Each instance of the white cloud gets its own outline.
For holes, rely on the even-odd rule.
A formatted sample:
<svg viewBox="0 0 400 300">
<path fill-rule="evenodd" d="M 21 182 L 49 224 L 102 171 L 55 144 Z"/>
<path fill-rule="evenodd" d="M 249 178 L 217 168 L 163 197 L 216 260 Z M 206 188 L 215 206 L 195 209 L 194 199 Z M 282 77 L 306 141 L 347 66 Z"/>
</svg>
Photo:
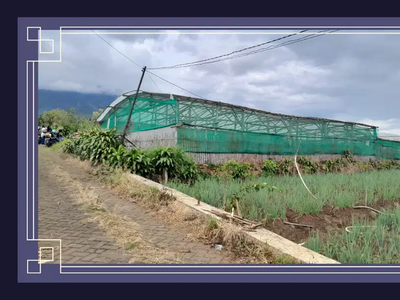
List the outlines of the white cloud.
<svg viewBox="0 0 400 300">
<path fill-rule="evenodd" d="M 329 35 L 245 57 L 189 68 L 162 70 L 155 70 L 154 73 L 186 89 L 211 100 L 220 101 L 276 112 L 338 119 L 346 121 L 361 121 L 375 125 L 388 132 L 398 132 L 400 125 L 398 114 L 400 110 L 400 72 L 400 35 L 373 35 L 369 36 L 351 35 Z M 62 35 L 62 63 L 41 63 L 39 67 L 39 88 L 85 92 L 96 92 L 117 94 L 136 89 L 141 73 L 140 68 L 131 62 L 95 35 Z M 173 65 L 207 58 L 223 54 L 280 37 L 272 34 L 251 34 L 247 35 L 223 34 L 202 34 L 190 35 L 175 30 L 172 34 L 153 34 L 123 35 L 102 35 L 109 43 L 141 66 L 145 65 L 149 67 Z M 152 78 L 162 92 L 194 96 L 153 76 Z M 59 33 L 45 31 L 42 38 L 55 38 L 55 53 L 52 57 L 59 55 Z M 142 89 L 152 91 L 159 91 L 147 74 L 144 79 Z"/>
</svg>

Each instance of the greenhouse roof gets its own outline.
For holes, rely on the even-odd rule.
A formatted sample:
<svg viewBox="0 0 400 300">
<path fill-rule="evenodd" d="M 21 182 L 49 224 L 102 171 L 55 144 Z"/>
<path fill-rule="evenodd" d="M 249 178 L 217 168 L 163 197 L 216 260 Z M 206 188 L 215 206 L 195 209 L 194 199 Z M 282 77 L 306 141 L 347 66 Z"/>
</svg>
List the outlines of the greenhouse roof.
<svg viewBox="0 0 400 300">
<path fill-rule="evenodd" d="M 378 126 L 369 125 L 361 123 L 343 121 L 331 119 L 311 117 L 305 117 L 289 115 L 282 114 L 269 112 L 237 105 L 222 102 L 203 99 L 173 94 L 161 93 L 156 93 L 139 90 L 139 94 L 151 96 L 153 99 L 157 99 L 162 101 L 166 101 L 170 99 L 175 99 L 179 101 L 190 101 L 203 103 L 211 105 L 215 105 L 240 109 L 246 111 L 288 118 L 295 119 L 312 120 L 316 120 L 328 122 L 332 122 L 346 124 L 351 124 L 371 128 L 378 128 Z M 113 108 L 118 106 L 122 101 L 131 96 L 135 96 L 136 90 L 128 92 L 121 95 L 109 105 L 107 107 L 99 117 L 96 122 L 101 122 L 110 111 Z"/>
</svg>

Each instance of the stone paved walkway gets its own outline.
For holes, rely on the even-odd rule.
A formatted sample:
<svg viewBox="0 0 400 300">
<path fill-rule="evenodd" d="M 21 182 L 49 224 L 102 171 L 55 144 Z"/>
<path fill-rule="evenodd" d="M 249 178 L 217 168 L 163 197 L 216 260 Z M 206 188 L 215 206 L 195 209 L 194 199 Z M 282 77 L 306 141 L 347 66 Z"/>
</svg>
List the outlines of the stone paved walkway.
<svg viewBox="0 0 400 300">
<path fill-rule="evenodd" d="M 128 263 L 131 257 L 121 246 L 117 245 L 114 239 L 92 222 L 87 222 L 88 218 L 81 204 L 77 204 L 74 200 L 68 185 L 52 178 L 49 173 L 51 166 L 50 162 L 55 163 L 70 174 L 72 178 L 84 186 L 93 188 L 110 211 L 117 211 L 117 213 L 130 219 L 139 225 L 139 230 L 142 237 L 159 249 L 164 249 L 169 252 L 180 252 L 184 263 L 223 264 L 235 263 L 230 252 L 216 250 L 208 245 L 192 241 L 183 231 L 156 220 L 135 203 L 130 203 L 116 196 L 111 190 L 104 188 L 97 182 L 87 176 L 73 161 L 60 159 L 59 154 L 47 148 L 39 147 L 39 239 L 62 239 L 62 264 L 95 263 L 119 264 Z M 55 243 L 47 242 L 40 242 L 38 247 L 45 247 Z M 55 263 L 59 263 L 59 250 L 55 248 Z M 42 259 L 46 259 L 49 255 L 44 248 L 42 254 Z"/>
</svg>

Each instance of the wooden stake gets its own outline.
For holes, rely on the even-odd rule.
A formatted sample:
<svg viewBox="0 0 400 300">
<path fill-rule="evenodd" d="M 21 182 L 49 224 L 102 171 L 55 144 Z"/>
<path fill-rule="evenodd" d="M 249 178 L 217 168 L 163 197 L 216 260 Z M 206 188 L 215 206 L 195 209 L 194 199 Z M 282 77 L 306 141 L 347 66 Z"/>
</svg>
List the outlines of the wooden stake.
<svg viewBox="0 0 400 300">
<path fill-rule="evenodd" d="M 236 199 L 235 198 L 236 202 L 236 203 L 238 214 L 239 217 L 242 218 L 242 216 L 239 206 L 238 200 Z"/>
</svg>

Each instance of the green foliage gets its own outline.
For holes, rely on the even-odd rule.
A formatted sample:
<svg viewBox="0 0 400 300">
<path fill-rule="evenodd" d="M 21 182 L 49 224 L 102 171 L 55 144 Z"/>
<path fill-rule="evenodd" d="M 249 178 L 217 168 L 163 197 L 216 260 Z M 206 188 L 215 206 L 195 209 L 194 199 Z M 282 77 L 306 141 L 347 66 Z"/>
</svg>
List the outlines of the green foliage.
<svg viewBox="0 0 400 300">
<path fill-rule="evenodd" d="M 235 202 L 230 200 L 234 195 L 238 195 L 242 215 L 246 218 L 257 220 L 284 218 L 287 207 L 300 215 L 319 213 L 324 206 L 341 207 L 347 207 L 355 205 L 365 205 L 367 197 L 367 205 L 375 203 L 382 199 L 395 200 L 399 198 L 400 192 L 399 180 L 400 176 L 400 170 L 384 170 L 369 172 L 345 174 L 336 174 L 332 173 L 324 175 L 314 174 L 303 175 L 304 180 L 311 191 L 318 199 L 314 199 L 304 187 L 302 181 L 296 176 L 271 176 L 242 181 L 228 179 L 225 187 L 225 180 L 221 180 L 215 177 L 204 179 L 198 179 L 192 186 L 179 182 L 171 182 L 167 185 L 206 203 L 222 209 L 231 202 L 235 206 Z M 267 188 L 262 188 L 257 191 L 260 186 L 245 188 L 250 184 L 268 182 Z M 268 187 L 280 187 L 269 191 Z"/>
<path fill-rule="evenodd" d="M 302 156 L 299 156 L 297 159 L 298 164 L 302 166 L 306 174 L 312 174 L 316 172 L 317 171 L 316 167 L 311 160 L 306 158 Z"/>
<path fill-rule="evenodd" d="M 114 130 L 106 131 L 97 128 L 93 128 L 92 130 L 88 131 L 80 132 L 78 137 L 73 140 L 72 145 L 69 143 L 62 148 L 64 152 L 72 153 L 78 156 L 81 160 L 85 160 L 89 159 L 91 161 L 95 164 L 101 162 L 105 163 L 109 157 L 113 154 L 113 157 L 117 157 L 115 153 L 117 148 L 118 150 L 119 144 L 116 138 L 116 134 Z M 118 151 L 122 151 L 121 149 Z"/>
<path fill-rule="evenodd" d="M 198 169 L 194 162 L 183 150 L 169 147 L 153 149 L 145 151 L 137 148 L 128 151 L 126 147 L 120 144 L 115 129 L 111 130 L 105 130 L 97 128 L 91 129 L 93 130 L 80 132 L 78 136 L 62 145 L 63 152 L 77 155 L 81 160 L 91 160 L 93 164 L 102 163 L 112 168 L 120 168 L 150 179 L 154 180 L 156 175 L 162 175 L 165 169 L 168 173 L 170 179 L 177 179 L 186 183 L 194 183 L 198 178 L 199 174 Z"/>
<path fill-rule="evenodd" d="M 116 168 L 123 168 L 126 164 L 127 155 L 127 151 L 125 147 L 122 145 L 118 145 L 120 146 L 116 149 L 113 149 L 111 153 L 108 158 L 107 162 L 111 167 Z"/>
<path fill-rule="evenodd" d="M 197 166 L 194 162 L 194 161 L 189 159 L 185 159 L 182 161 L 178 170 L 178 176 L 181 181 L 186 182 L 192 184 L 199 178 L 199 171 Z"/>
<path fill-rule="evenodd" d="M 65 141 L 64 143 L 61 147 L 62 151 L 69 154 L 74 154 L 75 152 L 75 144 L 73 140 L 63 140 Z"/>
<path fill-rule="evenodd" d="M 226 177 L 241 180 L 245 180 L 245 179 L 250 177 L 251 164 L 245 162 L 241 163 L 234 160 L 230 160 L 225 163 L 219 168 L 219 173 L 223 176 L 221 177 Z"/>
<path fill-rule="evenodd" d="M 347 161 L 351 162 L 354 162 L 354 156 L 352 152 L 348 149 L 347 148 L 344 152 L 343 158 L 344 157 Z"/>
<path fill-rule="evenodd" d="M 278 170 L 279 174 L 284 175 L 289 175 L 290 173 L 292 162 L 289 158 L 286 157 L 286 158 L 278 163 L 279 167 Z"/>
<path fill-rule="evenodd" d="M 92 120 L 95 121 L 96 121 L 103 112 L 105 110 L 101 109 L 97 110 L 99 111 L 94 111 L 92 114 Z"/>
<path fill-rule="evenodd" d="M 265 160 L 262 170 L 264 175 L 269 176 L 277 174 L 278 170 L 279 170 L 279 166 L 278 162 L 271 160 Z"/>
<path fill-rule="evenodd" d="M 400 263 L 400 207 L 379 215 L 372 224 L 366 219 L 354 221 L 349 231 L 337 232 L 330 235 L 323 241 L 318 234 L 312 234 L 305 245 L 307 248 L 332 258 L 342 263 L 363 264 L 396 264 Z"/>
<path fill-rule="evenodd" d="M 63 129 L 63 133 L 64 137 L 68 137 L 76 132 L 88 130 L 98 127 L 93 121 L 85 117 L 75 115 L 75 109 L 72 108 L 66 111 L 64 110 L 53 110 L 44 112 L 43 114 L 38 116 L 38 122 L 40 126 L 49 126 L 55 129 Z"/>
<path fill-rule="evenodd" d="M 225 208 L 228 212 L 229 211 L 233 208 L 237 209 L 236 201 L 240 202 L 244 197 L 250 193 L 254 192 L 258 192 L 263 189 L 267 189 L 268 192 L 272 192 L 278 190 L 275 186 L 272 186 L 265 182 L 260 182 L 258 183 L 254 183 L 248 184 L 239 190 L 239 191 L 232 194 L 228 196 L 228 201 Z"/>
<path fill-rule="evenodd" d="M 165 148 L 157 148 L 148 150 L 147 152 L 150 159 L 157 175 L 162 176 L 164 171 L 168 172 L 168 177 L 172 179 L 178 179 L 182 181 L 190 183 L 194 182 L 198 178 L 199 174 L 198 168 L 191 157 L 186 153 L 182 150 L 178 148 L 167 147 Z"/>
<path fill-rule="evenodd" d="M 155 172 L 154 167 L 151 160 L 147 154 L 143 151 L 139 149 L 135 148 L 136 149 L 132 149 L 126 154 L 125 167 L 133 173 L 150 179 L 154 179 L 153 178 Z"/>
<path fill-rule="evenodd" d="M 347 165 L 344 159 L 342 158 L 338 158 L 334 159 L 329 159 L 325 161 L 320 162 L 320 164 L 319 164 L 324 172 L 327 173 L 339 172 Z"/>
<path fill-rule="evenodd" d="M 218 228 L 218 223 L 216 219 L 214 218 L 210 218 L 208 222 L 208 228 L 209 230 L 213 230 Z"/>
<path fill-rule="evenodd" d="M 148 151 L 148 153 L 158 175 L 162 175 L 163 171 L 167 171 L 168 175 L 172 175 L 175 170 L 176 165 L 177 161 L 176 156 L 174 156 L 175 153 L 171 147 L 167 147 L 165 148 L 158 148 Z"/>
</svg>

